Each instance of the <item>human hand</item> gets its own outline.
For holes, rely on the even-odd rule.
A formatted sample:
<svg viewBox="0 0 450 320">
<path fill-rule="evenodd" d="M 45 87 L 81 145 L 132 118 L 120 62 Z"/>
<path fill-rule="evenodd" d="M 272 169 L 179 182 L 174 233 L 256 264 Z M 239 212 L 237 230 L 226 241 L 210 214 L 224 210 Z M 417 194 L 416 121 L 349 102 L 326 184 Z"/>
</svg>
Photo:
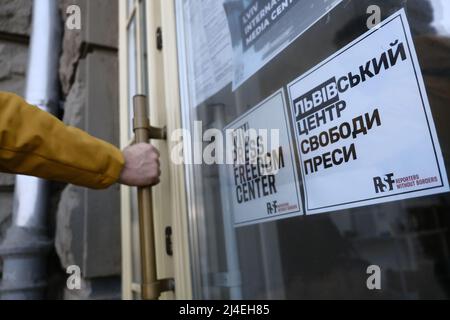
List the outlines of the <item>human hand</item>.
<svg viewBox="0 0 450 320">
<path fill-rule="evenodd" d="M 140 143 L 128 147 L 123 150 L 123 155 L 125 159 L 125 163 L 119 179 L 119 183 L 130 186 L 144 187 L 157 185 L 160 181 L 159 177 L 161 174 L 159 157 L 160 157 L 159 151 L 155 147 L 150 144 Z"/>
</svg>

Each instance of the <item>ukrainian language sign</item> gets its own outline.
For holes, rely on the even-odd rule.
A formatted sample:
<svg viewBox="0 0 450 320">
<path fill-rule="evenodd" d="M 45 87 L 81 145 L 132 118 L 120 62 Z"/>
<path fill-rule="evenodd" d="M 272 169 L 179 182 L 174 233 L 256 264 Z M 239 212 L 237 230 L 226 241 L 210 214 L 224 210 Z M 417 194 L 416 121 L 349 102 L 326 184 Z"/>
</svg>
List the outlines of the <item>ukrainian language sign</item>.
<svg viewBox="0 0 450 320">
<path fill-rule="evenodd" d="M 305 209 L 308 214 L 324 212 L 445 192 L 449 190 L 445 168 L 420 68 L 405 13 L 403 8 L 376 28 L 369 31 L 317 66 L 288 85 L 289 95 L 305 195 Z"/>
</svg>

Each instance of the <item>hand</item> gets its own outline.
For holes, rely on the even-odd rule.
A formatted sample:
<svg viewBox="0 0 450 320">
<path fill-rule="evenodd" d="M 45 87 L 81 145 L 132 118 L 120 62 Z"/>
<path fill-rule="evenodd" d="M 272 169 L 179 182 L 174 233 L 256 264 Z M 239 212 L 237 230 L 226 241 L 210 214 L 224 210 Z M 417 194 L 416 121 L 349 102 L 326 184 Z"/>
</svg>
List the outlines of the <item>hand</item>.
<svg viewBox="0 0 450 320">
<path fill-rule="evenodd" d="M 125 164 L 119 179 L 119 183 L 130 186 L 144 187 L 157 185 L 160 182 L 159 178 L 161 174 L 159 158 L 160 155 L 158 150 L 150 144 L 141 143 L 127 147 L 122 151 L 125 159 Z"/>
</svg>

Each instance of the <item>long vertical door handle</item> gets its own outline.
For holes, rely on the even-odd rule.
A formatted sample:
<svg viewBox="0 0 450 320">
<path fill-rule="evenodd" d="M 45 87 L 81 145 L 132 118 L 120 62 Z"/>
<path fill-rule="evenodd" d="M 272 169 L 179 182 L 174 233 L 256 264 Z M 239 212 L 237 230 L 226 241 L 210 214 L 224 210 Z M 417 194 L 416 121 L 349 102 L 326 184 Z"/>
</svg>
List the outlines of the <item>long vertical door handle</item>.
<svg viewBox="0 0 450 320">
<path fill-rule="evenodd" d="M 158 280 L 156 266 L 156 253 L 155 240 L 153 206 L 152 191 L 151 187 L 138 187 L 138 203 L 139 219 L 141 274 L 141 297 L 145 300 L 157 300 L 160 296 L 162 292 L 174 290 L 174 283 L 173 279 L 166 279 Z M 149 139 L 157 139 L 166 140 L 166 130 L 149 126 L 150 124 L 147 108 L 147 97 L 142 95 L 138 95 L 133 98 L 134 110 L 133 128 L 135 136 L 135 143 L 149 143 Z"/>
</svg>

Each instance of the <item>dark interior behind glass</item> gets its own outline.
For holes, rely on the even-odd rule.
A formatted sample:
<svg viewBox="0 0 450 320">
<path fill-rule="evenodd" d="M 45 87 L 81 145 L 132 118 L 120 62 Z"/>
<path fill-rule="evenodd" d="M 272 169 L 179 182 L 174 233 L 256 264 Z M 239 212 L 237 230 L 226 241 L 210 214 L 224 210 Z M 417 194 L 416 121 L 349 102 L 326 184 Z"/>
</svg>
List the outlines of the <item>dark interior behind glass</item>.
<svg viewBox="0 0 450 320">
<path fill-rule="evenodd" d="M 235 228 L 243 298 L 269 299 L 354 298 L 392 298 L 409 299 L 450 298 L 450 232 L 450 195 L 446 193 L 438 195 L 393 202 L 310 216 L 303 216 L 243 227 Z M 406 11 L 422 71 L 447 171 L 449 170 L 450 152 L 450 39 L 431 26 L 436 13 L 428 0 L 345 0 L 309 29 L 234 92 L 229 85 L 193 110 L 195 118 L 203 121 L 204 129 L 226 125 L 263 100 L 367 31 L 367 7 L 374 4 L 380 6 L 383 20 L 403 7 Z M 205 214 L 202 218 L 206 228 L 202 250 L 208 253 L 209 272 L 203 276 L 204 298 L 230 298 L 230 289 L 215 283 L 213 273 L 227 272 L 221 198 L 219 179 L 219 166 L 203 166 L 195 167 L 197 179 L 201 179 L 200 190 L 195 190 L 201 195 Z M 369 291 L 366 286 L 367 267 L 374 264 L 380 266 L 382 271 L 382 290 Z"/>
</svg>

